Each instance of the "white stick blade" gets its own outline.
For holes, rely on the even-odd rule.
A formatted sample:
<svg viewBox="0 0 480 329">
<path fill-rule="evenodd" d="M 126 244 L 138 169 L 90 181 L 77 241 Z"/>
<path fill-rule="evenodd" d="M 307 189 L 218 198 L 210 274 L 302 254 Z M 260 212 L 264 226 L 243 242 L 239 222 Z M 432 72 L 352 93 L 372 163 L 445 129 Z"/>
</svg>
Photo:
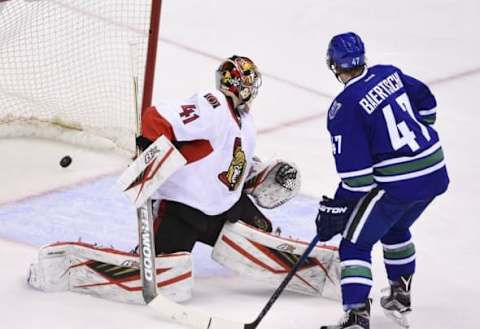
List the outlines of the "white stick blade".
<svg viewBox="0 0 480 329">
<path fill-rule="evenodd" d="M 196 309 L 176 303 L 161 295 L 158 295 L 155 299 L 148 304 L 155 312 L 155 314 L 160 316 L 163 318 L 197 329 L 243 329 L 244 325 L 240 323 L 216 317 Z"/>
</svg>

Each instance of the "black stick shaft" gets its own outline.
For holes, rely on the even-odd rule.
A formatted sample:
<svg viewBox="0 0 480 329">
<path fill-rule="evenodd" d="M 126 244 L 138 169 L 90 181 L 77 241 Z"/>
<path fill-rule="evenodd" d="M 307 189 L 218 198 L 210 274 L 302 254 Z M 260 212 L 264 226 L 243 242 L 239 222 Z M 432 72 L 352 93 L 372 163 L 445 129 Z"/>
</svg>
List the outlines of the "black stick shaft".
<svg viewBox="0 0 480 329">
<path fill-rule="evenodd" d="M 279 286 L 272 295 L 260 313 L 255 320 L 251 323 L 245 324 L 244 327 L 246 329 L 254 329 L 256 328 L 278 298 L 296 273 L 300 267 L 305 261 L 310 253 L 316 245 L 319 240 L 318 234 L 310 243 L 300 258 L 284 279 Z"/>
</svg>

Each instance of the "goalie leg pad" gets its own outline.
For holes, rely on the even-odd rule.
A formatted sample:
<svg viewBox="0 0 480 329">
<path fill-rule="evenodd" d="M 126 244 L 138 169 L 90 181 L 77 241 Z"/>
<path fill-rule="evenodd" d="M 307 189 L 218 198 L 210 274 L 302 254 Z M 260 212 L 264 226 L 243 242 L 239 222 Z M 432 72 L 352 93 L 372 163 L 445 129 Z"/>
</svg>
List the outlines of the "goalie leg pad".
<svg viewBox="0 0 480 329">
<path fill-rule="evenodd" d="M 309 244 L 307 242 L 283 238 L 273 234 L 263 232 L 241 222 L 226 223 L 215 245 L 212 255 L 213 259 L 224 266 L 243 276 L 261 281 L 272 287 L 277 287 L 295 264 Z M 340 300 L 340 264 L 337 246 L 318 245 L 313 250 L 307 260 L 300 268 L 285 289 L 305 294 L 316 296 L 320 295 L 324 297 Z"/>
<path fill-rule="evenodd" d="M 52 244 L 41 248 L 38 258 L 38 263 L 32 264 L 29 269 L 27 281 L 32 287 L 46 292 L 67 291 L 79 292 L 117 301 L 138 304 L 144 304 L 139 268 L 139 256 L 109 248 L 103 248 L 84 243 L 65 242 Z M 175 301 L 182 301 L 190 299 L 193 286 L 192 263 L 191 254 L 186 252 L 172 253 L 156 256 L 157 280 L 157 285 L 159 293 Z"/>
</svg>

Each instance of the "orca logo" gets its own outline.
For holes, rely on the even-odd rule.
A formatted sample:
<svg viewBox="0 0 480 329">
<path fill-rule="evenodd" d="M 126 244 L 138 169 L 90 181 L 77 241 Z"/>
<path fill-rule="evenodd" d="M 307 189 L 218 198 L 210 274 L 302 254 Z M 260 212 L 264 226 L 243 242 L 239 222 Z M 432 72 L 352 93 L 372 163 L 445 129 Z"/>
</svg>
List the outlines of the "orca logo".
<svg viewBox="0 0 480 329">
<path fill-rule="evenodd" d="M 331 106 L 328 113 L 328 116 L 330 120 L 333 120 L 337 114 L 340 109 L 342 105 L 340 102 L 336 101 L 334 101 Z"/>
</svg>

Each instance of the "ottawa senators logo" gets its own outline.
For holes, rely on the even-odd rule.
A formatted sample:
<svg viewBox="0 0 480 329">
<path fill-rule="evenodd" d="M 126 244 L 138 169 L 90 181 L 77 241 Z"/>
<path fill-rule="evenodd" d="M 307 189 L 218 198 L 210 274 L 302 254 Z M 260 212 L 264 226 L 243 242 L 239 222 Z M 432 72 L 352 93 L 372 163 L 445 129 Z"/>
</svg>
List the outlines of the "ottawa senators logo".
<svg viewBox="0 0 480 329">
<path fill-rule="evenodd" d="M 231 192 L 237 189 L 242 179 L 246 166 L 246 159 L 244 151 L 242 150 L 241 139 L 237 137 L 234 143 L 233 158 L 229 166 L 228 170 L 223 172 L 218 175 L 219 180 L 226 185 Z"/>
</svg>

